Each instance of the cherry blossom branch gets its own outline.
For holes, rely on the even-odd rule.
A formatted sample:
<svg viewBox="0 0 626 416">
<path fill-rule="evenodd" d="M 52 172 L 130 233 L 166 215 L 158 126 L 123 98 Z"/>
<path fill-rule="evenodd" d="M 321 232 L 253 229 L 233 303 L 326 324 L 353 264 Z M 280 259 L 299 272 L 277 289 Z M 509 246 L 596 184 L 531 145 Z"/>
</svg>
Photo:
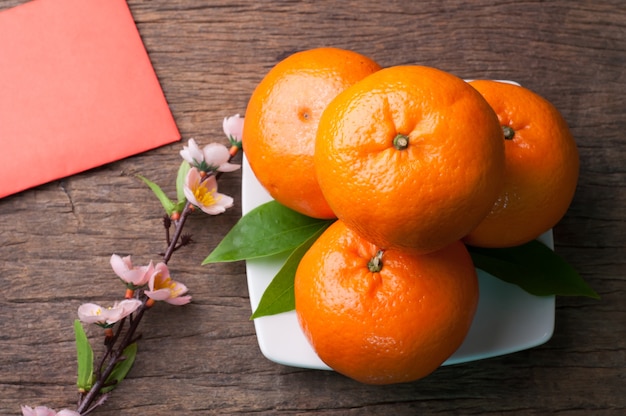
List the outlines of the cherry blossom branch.
<svg viewBox="0 0 626 416">
<path fill-rule="evenodd" d="M 82 304 L 77 311 L 81 323 L 94 323 L 104 328 L 105 337 L 104 341 L 105 351 L 94 368 L 92 359 L 88 359 L 88 371 L 81 376 L 81 364 L 79 351 L 79 398 L 76 411 L 65 409 L 57 412 L 44 406 L 33 408 L 22 406 L 22 416 L 80 416 L 89 414 L 105 402 L 110 392 L 102 390 L 114 386 L 125 377 L 133 362 L 127 365 L 121 377 L 119 371 L 113 376 L 119 364 L 129 359 L 134 360 L 134 351 L 131 357 L 124 357 L 125 351 L 137 341 L 136 332 L 145 313 L 157 301 L 164 301 L 173 305 L 183 305 L 190 302 L 191 296 L 184 296 L 188 289 L 185 285 L 172 279 L 167 265 L 177 249 L 189 243 L 190 237 L 182 233 L 187 219 L 197 208 L 210 215 L 220 214 L 233 205 L 233 198 L 217 192 L 217 178 L 224 172 L 232 172 L 241 166 L 229 163 L 240 149 L 243 120 L 238 115 L 224 119 L 223 128 L 231 143 L 230 148 L 214 143 L 200 149 L 194 140 L 190 139 L 180 154 L 191 166 L 188 171 L 184 170 L 179 171 L 179 176 L 186 172 L 183 190 L 178 189 L 180 184 L 177 178 L 177 194 L 184 193 L 184 200 L 176 203 L 168 199 L 157 185 L 143 178 L 160 200 L 168 215 L 164 219 L 167 247 L 160 262 L 155 265 L 151 262 L 145 266 L 133 266 L 130 256 L 123 257 L 113 254 L 110 261 L 114 272 L 126 285 L 125 299 L 107 308 L 91 303 Z M 78 323 L 82 336 L 77 332 L 77 350 L 89 351 L 89 358 L 93 353 L 82 328 Z M 170 239 L 170 228 L 173 221 L 175 229 Z"/>
</svg>

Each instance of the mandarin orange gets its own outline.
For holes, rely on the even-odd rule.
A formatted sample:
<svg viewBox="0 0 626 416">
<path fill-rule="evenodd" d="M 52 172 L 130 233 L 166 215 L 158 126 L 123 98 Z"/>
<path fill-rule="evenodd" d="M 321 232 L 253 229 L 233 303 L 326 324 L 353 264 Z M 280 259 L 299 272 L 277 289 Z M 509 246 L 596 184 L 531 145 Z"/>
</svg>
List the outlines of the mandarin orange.
<svg viewBox="0 0 626 416">
<path fill-rule="evenodd" d="M 479 93 L 460 78 L 438 69 L 421 66 L 397 66 L 383 69 L 364 78 L 335 97 L 324 111 L 319 124 L 314 158 L 318 181 L 326 200 L 338 218 L 380 248 L 408 248 L 426 252 L 440 249 L 465 236 L 487 215 L 501 189 L 504 166 L 504 146 L 501 128 L 495 113 Z"/>
<path fill-rule="evenodd" d="M 475 269 L 465 246 L 458 241 L 436 252 L 421 254 L 405 250 L 380 250 L 347 227 L 341 220 L 337 220 L 324 232 L 303 257 L 296 272 L 294 289 L 296 313 L 303 331 L 319 357 L 334 370 L 358 381 L 370 384 L 387 384 L 413 381 L 430 374 L 457 350 L 469 331 L 478 302 L 478 283 Z"/>
<path fill-rule="evenodd" d="M 504 175 L 505 183 L 489 214 L 465 239 L 468 244 L 485 247 L 507 247 L 520 245 L 534 239 L 554 226 L 566 213 L 574 196 L 579 172 L 579 157 L 576 143 L 562 115 L 550 102 L 529 89 L 507 83 L 485 80 L 480 80 L 469 83 L 482 94 L 496 112 L 503 129 L 506 165 Z"/>
<path fill-rule="evenodd" d="M 272 68 L 257 86 L 249 101 L 245 115 L 242 142 L 245 154 L 255 175 L 272 197 L 284 205 L 303 214 L 317 218 L 335 218 L 334 214 L 322 194 L 316 178 L 313 159 L 315 138 L 320 117 L 327 104 L 341 91 L 368 75 L 380 69 L 379 65 L 368 57 L 352 51 L 335 48 L 317 48 L 292 54 Z"/>
</svg>

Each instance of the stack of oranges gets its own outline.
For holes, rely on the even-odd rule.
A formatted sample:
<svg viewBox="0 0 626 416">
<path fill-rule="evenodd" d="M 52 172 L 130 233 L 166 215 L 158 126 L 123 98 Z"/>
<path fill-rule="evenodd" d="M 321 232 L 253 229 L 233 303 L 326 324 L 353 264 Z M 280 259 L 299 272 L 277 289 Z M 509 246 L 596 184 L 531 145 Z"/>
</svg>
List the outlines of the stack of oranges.
<svg viewBox="0 0 626 416">
<path fill-rule="evenodd" d="M 524 87 L 495 81 L 465 81 L 447 72 L 430 67 L 411 65 L 384 67 L 356 52 L 334 48 L 318 48 L 293 54 L 273 67 L 252 93 L 244 119 L 243 147 L 254 174 L 275 200 L 303 214 L 316 218 L 337 219 L 317 240 L 302 259 L 296 273 L 294 288 L 298 321 L 318 356 L 334 370 L 364 383 L 385 384 L 411 381 L 427 376 L 455 352 L 469 330 L 479 300 L 477 276 L 465 244 L 487 247 L 510 247 L 528 242 L 554 226 L 564 215 L 574 195 L 579 170 L 577 147 L 562 116 L 549 102 Z"/>
</svg>

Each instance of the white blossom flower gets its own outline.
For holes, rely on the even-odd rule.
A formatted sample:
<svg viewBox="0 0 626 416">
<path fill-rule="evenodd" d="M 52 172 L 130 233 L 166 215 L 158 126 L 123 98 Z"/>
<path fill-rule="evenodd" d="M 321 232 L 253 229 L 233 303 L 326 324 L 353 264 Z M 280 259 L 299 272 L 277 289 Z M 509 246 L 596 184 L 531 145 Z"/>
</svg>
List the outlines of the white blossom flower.
<svg viewBox="0 0 626 416">
<path fill-rule="evenodd" d="M 188 146 L 184 146 L 180 154 L 191 166 L 195 167 L 201 171 L 209 172 L 210 171 L 231 172 L 240 168 L 240 165 L 228 163 L 231 156 L 227 147 L 218 143 L 210 143 L 201 149 L 194 139 L 188 139 Z"/>
</svg>

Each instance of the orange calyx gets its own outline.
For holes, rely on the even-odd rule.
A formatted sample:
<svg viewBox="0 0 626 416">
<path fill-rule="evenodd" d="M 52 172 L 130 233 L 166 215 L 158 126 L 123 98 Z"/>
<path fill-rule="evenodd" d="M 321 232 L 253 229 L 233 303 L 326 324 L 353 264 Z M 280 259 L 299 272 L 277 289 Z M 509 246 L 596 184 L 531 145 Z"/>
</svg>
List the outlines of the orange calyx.
<svg viewBox="0 0 626 416">
<path fill-rule="evenodd" d="M 127 287 L 125 293 L 125 299 L 131 299 L 135 296 L 134 295 L 135 290 L 129 287 Z"/>
</svg>

